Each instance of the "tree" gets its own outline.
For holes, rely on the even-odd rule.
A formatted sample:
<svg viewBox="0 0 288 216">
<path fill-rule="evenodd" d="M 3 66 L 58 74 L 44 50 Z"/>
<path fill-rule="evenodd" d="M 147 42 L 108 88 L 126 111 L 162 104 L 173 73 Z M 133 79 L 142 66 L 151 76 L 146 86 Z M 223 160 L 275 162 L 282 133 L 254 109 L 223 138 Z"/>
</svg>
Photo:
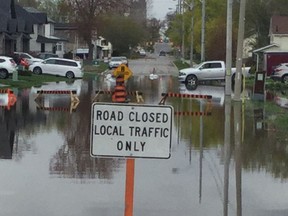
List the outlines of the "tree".
<svg viewBox="0 0 288 216">
<path fill-rule="evenodd" d="M 65 0 L 41 0 L 38 8 L 39 10 L 44 11 L 47 13 L 48 17 L 57 22 L 68 22 L 69 20 L 69 16 L 71 16 L 72 12 L 69 6 Z"/>
<path fill-rule="evenodd" d="M 160 36 L 159 31 L 161 27 L 161 25 L 160 20 L 155 19 L 157 18 L 153 18 L 149 20 L 148 21 L 147 30 L 149 35 L 149 39 L 148 37 L 149 42 L 154 42 L 158 40 Z"/>
<path fill-rule="evenodd" d="M 132 20 L 131 18 L 122 16 L 111 16 L 103 18 L 102 23 L 106 25 L 101 25 L 101 28 L 99 29 L 104 37 L 113 44 L 113 52 L 118 54 L 125 53 L 129 53 L 131 48 L 136 46 L 140 43 L 144 41 L 146 39 L 147 33 L 143 27 L 137 23 Z"/>
<path fill-rule="evenodd" d="M 256 35 L 256 39 L 255 44 L 251 44 L 256 48 L 259 48 L 265 46 L 269 44 L 269 35 L 270 19 L 272 15 L 288 15 L 288 1 L 286 0 L 268 0 L 270 1 L 264 0 L 252 0 L 254 1 L 249 1 L 249 3 L 247 3 L 246 11 L 246 32 L 249 32 L 250 34 L 254 34 Z"/>
<path fill-rule="evenodd" d="M 23 7 L 31 7 L 38 8 L 39 4 L 40 3 L 36 0 L 19 0 L 14 3 L 16 3 Z"/>
<path fill-rule="evenodd" d="M 87 44 L 89 48 L 89 58 L 92 59 L 93 49 L 94 45 L 92 43 L 92 35 L 97 35 L 97 31 L 101 23 L 101 18 L 103 15 L 111 13 L 116 14 L 120 14 L 124 15 L 125 12 L 129 6 L 125 0 L 65 0 L 66 4 L 70 7 L 71 11 L 74 11 L 73 16 L 70 17 L 70 21 L 74 21 L 77 25 L 79 34 L 84 40 Z"/>
</svg>

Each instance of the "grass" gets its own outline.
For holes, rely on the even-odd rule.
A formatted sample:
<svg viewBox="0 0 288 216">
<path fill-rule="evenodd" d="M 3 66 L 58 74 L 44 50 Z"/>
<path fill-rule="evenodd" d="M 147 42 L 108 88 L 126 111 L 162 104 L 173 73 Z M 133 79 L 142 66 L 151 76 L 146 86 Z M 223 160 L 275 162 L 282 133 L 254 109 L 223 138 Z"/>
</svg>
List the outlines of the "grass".
<svg viewBox="0 0 288 216">
<path fill-rule="evenodd" d="M 179 70 L 190 67 L 191 66 L 187 63 L 180 60 L 176 60 L 175 62 L 174 60 L 174 63 L 178 69 Z"/>
<path fill-rule="evenodd" d="M 25 88 L 29 88 L 33 86 L 38 86 L 44 84 L 42 83 L 51 82 L 57 82 L 64 81 L 68 82 L 71 81 L 70 79 L 63 77 L 51 75 L 44 75 L 46 74 L 39 75 L 33 74 L 30 72 L 22 73 L 24 72 L 19 72 L 17 81 L 13 81 L 13 79 L 11 75 L 8 79 L 0 79 L 0 84 L 0 88 L 4 88 L 8 86 L 17 88 L 21 89 Z M 102 72 L 106 70 L 108 67 L 106 63 L 100 62 L 100 64 L 96 66 L 96 65 L 84 63 L 84 75 L 83 79 L 89 79 L 90 77 L 94 77 L 98 75 Z"/>
</svg>

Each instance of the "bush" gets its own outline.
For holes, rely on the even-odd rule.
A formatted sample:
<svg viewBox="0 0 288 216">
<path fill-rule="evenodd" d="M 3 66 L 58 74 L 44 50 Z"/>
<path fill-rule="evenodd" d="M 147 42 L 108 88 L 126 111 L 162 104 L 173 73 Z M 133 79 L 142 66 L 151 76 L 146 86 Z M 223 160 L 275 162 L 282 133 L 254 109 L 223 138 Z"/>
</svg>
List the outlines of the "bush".
<svg viewBox="0 0 288 216">
<path fill-rule="evenodd" d="M 32 71 L 28 70 L 18 70 L 18 75 L 25 76 L 31 76 L 32 75 Z"/>
</svg>

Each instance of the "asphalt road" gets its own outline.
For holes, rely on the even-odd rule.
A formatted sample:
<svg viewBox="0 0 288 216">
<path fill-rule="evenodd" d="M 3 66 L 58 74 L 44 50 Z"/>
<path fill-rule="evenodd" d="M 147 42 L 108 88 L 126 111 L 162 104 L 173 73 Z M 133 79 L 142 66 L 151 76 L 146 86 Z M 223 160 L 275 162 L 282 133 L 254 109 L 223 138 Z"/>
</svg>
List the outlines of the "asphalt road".
<svg viewBox="0 0 288 216">
<path fill-rule="evenodd" d="M 171 56 L 161 56 L 160 57 L 158 53 L 152 53 L 154 54 L 149 54 L 145 57 L 138 59 L 133 60 L 129 60 L 129 67 L 131 71 L 132 71 L 134 76 L 141 75 L 148 75 L 154 71 L 155 71 L 156 74 L 161 75 L 168 75 L 177 76 L 178 74 L 178 70 L 174 63 L 173 63 L 175 59 Z"/>
</svg>

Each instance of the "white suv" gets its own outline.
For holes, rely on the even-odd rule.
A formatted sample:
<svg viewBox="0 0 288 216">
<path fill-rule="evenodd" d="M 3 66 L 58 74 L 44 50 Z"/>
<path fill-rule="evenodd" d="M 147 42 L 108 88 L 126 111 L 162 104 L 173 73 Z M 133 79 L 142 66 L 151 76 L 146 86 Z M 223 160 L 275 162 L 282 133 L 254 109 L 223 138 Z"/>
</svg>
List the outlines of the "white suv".
<svg viewBox="0 0 288 216">
<path fill-rule="evenodd" d="M 271 79 L 280 81 L 286 84 L 288 84 L 288 63 L 283 63 L 275 67 L 270 77 Z"/>
<path fill-rule="evenodd" d="M 72 59 L 56 58 L 49 58 L 41 62 L 34 62 L 31 66 L 30 64 L 29 68 L 34 74 L 38 74 L 39 75 L 43 73 L 44 74 L 49 74 L 53 75 L 64 76 L 70 79 L 75 78 L 82 78 L 83 76 L 83 70 L 80 61 L 70 60 Z"/>
<path fill-rule="evenodd" d="M 13 72 L 17 70 L 17 65 L 13 59 L 13 58 L 5 56 L 0 56 L 0 79 L 4 79 L 8 78 L 9 74 L 13 74 Z"/>
</svg>

